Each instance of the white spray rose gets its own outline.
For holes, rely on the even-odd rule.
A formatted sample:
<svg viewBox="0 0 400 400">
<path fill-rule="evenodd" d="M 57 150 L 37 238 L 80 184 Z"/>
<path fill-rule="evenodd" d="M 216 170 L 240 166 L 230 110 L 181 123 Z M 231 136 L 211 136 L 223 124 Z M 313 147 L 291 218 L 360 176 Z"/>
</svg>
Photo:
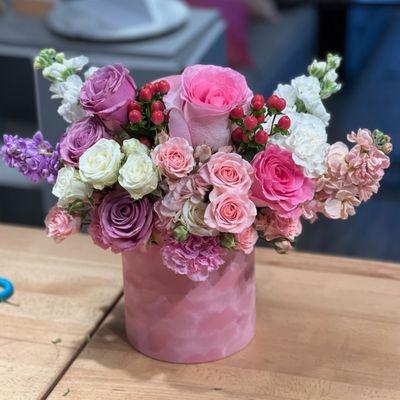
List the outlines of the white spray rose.
<svg viewBox="0 0 400 400">
<path fill-rule="evenodd" d="M 211 236 L 216 235 L 217 231 L 207 226 L 204 220 L 204 216 L 207 206 L 204 202 L 194 203 L 190 201 L 186 201 L 182 209 L 182 221 L 190 233 L 195 235 L 202 236 Z"/>
<path fill-rule="evenodd" d="M 75 168 L 70 166 L 66 166 L 59 170 L 56 182 L 52 190 L 53 195 L 54 195 L 59 199 L 57 204 L 63 207 L 67 206 L 76 200 L 85 200 L 91 195 L 93 190 L 91 186 L 81 181 L 78 172 Z"/>
<path fill-rule="evenodd" d="M 113 185 L 117 181 L 123 155 L 120 150 L 120 146 L 115 140 L 101 139 L 88 149 L 84 153 L 80 158 L 79 163 L 80 176 L 83 181 L 92 185 L 96 189 L 102 190 L 104 187 Z"/>
<path fill-rule="evenodd" d="M 304 173 L 307 177 L 314 178 L 320 177 L 326 170 L 326 165 L 325 160 L 329 145 L 327 142 L 327 135 L 325 127 L 322 121 L 313 115 L 307 114 L 299 114 L 297 117 L 290 135 L 286 137 L 277 138 L 276 142 L 282 147 L 287 149 L 292 152 L 293 161 L 304 168 Z"/>
<path fill-rule="evenodd" d="M 126 156 L 128 156 L 134 152 L 139 152 L 147 154 L 149 154 L 149 148 L 138 140 L 134 138 L 132 138 L 124 141 L 122 146 L 123 152 L 124 152 Z"/>
<path fill-rule="evenodd" d="M 145 152 L 133 151 L 128 157 L 125 163 L 120 170 L 118 180 L 121 186 L 125 188 L 135 200 L 139 199 L 152 192 L 157 188 L 159 180 L 159 173 L 157 168 L 149 156 Z"/>
</svg>

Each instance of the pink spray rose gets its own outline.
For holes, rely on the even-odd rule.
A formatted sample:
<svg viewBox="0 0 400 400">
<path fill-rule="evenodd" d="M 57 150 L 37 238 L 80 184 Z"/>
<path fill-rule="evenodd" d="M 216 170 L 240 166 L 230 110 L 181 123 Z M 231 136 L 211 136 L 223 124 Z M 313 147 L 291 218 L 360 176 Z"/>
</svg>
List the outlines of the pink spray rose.
<svg viewBox="0 0 400 400">
<path fill-rule="evenodd" d="M 234 153 L 229 153 L 219 152 L 214 154 L 206 164 L 206 168 L 202 168 L 199 173 L 208 183 L 214 187 L 210 197 L 211 200 L 221 194 L 229 191 L 247 195 L 252 184 L 253 169 L 251 165 L 238 154 Z"/>
<path fill-rule="evenodd" d="M 216 229 L 221 232 L 235 233 L 239 233 L 252 225 L 254 221 L 257 211 L 253 202 L 245 195 L 237 193 L 232 193 L 228 192 L 222 194 L 211 201 L 211 202 L 207 207 L 204 218 L 206 224 L 211 228 Z"/>
<path fill-rule="evenodd" d="M 256 229 L 263 232 L 264 236 L 267 241 L 271 241 L 280 238 L 284 238 L 293 241 L 296 237 L 300 235 L 302 231 L 302 225 L 299 217 L 290 217 L 286 218 L 281 216 L 274 211 L 265 207 L 257 217 L 256 224 Z"/>
<path fill-rule="evenodd" d="M 51 208 L 46 217 L 45 221 L 47 236 L 53 238 L 57 242 L 61 242 L 69 236 L 78 232 L 79 232 L 81 225 L 81 218 L 78 216 L 74 216 L 70 214 L 65 210 L 56 206 Z"/>
<path fill-rule="evenodd" d="M 73 166 L 78 166 L 80 156 L 89 148 L 102 138 L 111 138 L 109 134 L 107 133 L 104 125 L 95 117 L 89 117 L 81 120 L 71 125 L 67 130 L 60 142 L 60 154 L 65 164 Z"/>
<path fill-rule="evenodd" d="M 163 99 L 170 114 L 169 125 L 171 136 L 178 136 L 186 138 L 193 147 L 203 144 L 208 144 L 215 150 L 230 143 L 229 113 L 236 105 L 245 105 L 250 102 L 252 94 L 243 75 L 229 68 L 209 65 L 194 65 L 185 69 L 182 75 L 164 78 L 170 83 L 171 89 Z"/>
<path fill-rule="evenodd" d="M 131 250 L 146 243 L 149 239 L 153 228 L 153 209 L 152 205 L 147 197 L 134 201 L 128 192 L 122 189 L 118 189 L 111 192 L 104 197 L 101 203 L 92 211 L 91 216 L 92 220 L 88 230 L 94 242 L 103 249 L 111 248 L 112 252 L 119 252 Z"/>
<path fill-rule="evenodd" d="M 163 143 L 156 146 L 152 153 L 152 157 L 153 161 L 167 177 L 174 179 L 179 179 L 190 173 L 195 165 L 195 161 L 193 155 L 193 147 L 189 145 L 186 139 L 179 137 L 174 137 Z"/>
<path fill-rule="evenodd" d="M 98 116 L 109 130 L 114 133 L 122 129 L 128 122 L 128 103 L 135 97 L 136 91 L 136 85 L 126 68 L 119 64 L 115 64 L 102 67 L 92 74 L 83 84 L 80 94 L 80 101 L 83 109 L 90 114 Z"/>
<path fill-rule="evenodd" d="M 255 173 L 255 177 L 252 189 L 252 199 L 258 207 L 263 207 L 267 206 L 274 210 L 281 215 L 287 217 L 299 216 L 302 213 L 301 204 L 313 198 L 315 190 L 315 185 L 312 180 L 304 176 L 301 167 L 295 164 L 289 151 L 285 150 L 274 144 L 269 144 L 264 151 L 258 153 L 253 159 L 252 164 Z"/>
<path fill-rule="evenodd" d="M 236 249 L 242 251 L 246 254 L 251 254 L 254 249 L 254 247 L 258 239 L 258 235 L 256 230 L 252 227 L 249 227 L 240 233 L 235 235 L 236 242 Z"/>
</svg>

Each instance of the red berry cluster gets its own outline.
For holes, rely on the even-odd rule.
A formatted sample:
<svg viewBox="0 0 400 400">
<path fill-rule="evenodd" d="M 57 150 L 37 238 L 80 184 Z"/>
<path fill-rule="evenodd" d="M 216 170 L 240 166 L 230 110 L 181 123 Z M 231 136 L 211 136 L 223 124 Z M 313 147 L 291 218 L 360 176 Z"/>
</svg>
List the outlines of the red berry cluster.
<svg viewBox="0 0 400 400">
<path fill-rule="evenodd" d="M 232 141 L 243 149 L 249 147 L 259 148 L 267 143 L 269 136 L 276 133 L 287 133 L 291 123 L 290 119 L 287 115 L 282 115 L 282 111 L 286 108 L 286 100 L 275 95 L 270 96 L 266 102 L 262 94 L 257 94 L 252 97 L 249 113 L 245 114 L 242 106 L 238 105 L 230 112 L 230 119 L 236 126 L 233 130 L 231 135 Z M 262 126 L 267 117 L 272 117 L 271 132 L 267 133 Z M 281 115 L 276 125 L 274 123 L 277 115 Z"/>
<path fill-rule="evenodd" d="M 128 107 L 128 118 L 134 129 L 141 128 L 147 126 L 150 121 L 152 123 L 159 128 L 165 122 L 166 116 L 164 113 L 165 107 L 162 98 L 171 89 L 169 84 L 165 79 L 160 81 L 147 83 L 138 91 L 137 100 L 132 100 Z"/>
</svg>

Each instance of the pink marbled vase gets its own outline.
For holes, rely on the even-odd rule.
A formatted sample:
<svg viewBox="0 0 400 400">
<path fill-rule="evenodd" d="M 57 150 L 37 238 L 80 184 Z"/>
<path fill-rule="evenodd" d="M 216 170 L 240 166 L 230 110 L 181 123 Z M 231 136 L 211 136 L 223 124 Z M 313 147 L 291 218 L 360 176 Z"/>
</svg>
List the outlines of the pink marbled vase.
<svg viewBox="0 0 400 400">
<path fill-rule="evenodd" d="M 131 251 L 123 254 L 126 329 L 129 342 L 140 352 L 155 359 L 177 363 L 196 363 L 213 361 L 236 353 L 248 344 L 254 336 L 255 328 L 255 299 L 254 254 L 248 255 L 235 251 L 229 251 L 225 264 L 217 271 L 211 273 L 209 279 L 203 282 L 193 282 L 185 276 L 178 275 L 163 266 L 159 249 L 153 245 L 148 252 Z"/>
</svg>

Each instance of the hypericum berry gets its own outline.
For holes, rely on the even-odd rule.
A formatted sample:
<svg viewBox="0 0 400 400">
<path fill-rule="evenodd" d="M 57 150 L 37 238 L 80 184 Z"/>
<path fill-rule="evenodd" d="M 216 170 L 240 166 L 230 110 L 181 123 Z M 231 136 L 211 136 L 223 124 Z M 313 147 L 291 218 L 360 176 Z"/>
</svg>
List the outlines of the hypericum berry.
<svg viewBox="0 0 400 400">
<path fill-rule="evenodd" d="M 238 127 L 234 129 L 231 134 L 231 137 L 234 142 L 241 142 L 244 134 L 243 129 L 239 127 Z"/>
<path fill-rule="evenodd" d="M 145 84 L 144 84 L 143 88 L 149 89 L 151 93 L 152 97 L 156 94 L 157 90 L 157 88 L 154 83 L 149 82 Z"/>
<path fill-rule="evenodd" d="M 162 111 L 158 110 L 154 111 L 153 111 L 151 115 L 151 120 L 155 125 L 159 125 L 164 122 L 164 115 Z"/>
<path fill-rule="evenodd" d="M 261 124 L 265 122 L 265 116 L 266 115 L 262 114 L 256 117 L 259 125 L 260 124 Z"/>
<path fill-rule="evenodd" d="M 167 94 L 169 92 L 170 88 L 170 84 L 166 80 L 162 80 L 157 82 L 158 91 L 162 94 Z"/>
<path fill-rule="evenodd" d="M 286 107 L 286 103 L 285 99 L 281 98 L 278 98 L 275 103 L 275 107 L 274 108 L 279 112 L 283 111 Z"/>
<path fill-rule="evenodd" d="M 235 119 L 240 119 L 244 116 L 244 112 L 242 106 L 238 105 L 240 106 L 236 106 L 230 113 L 230 116 L 231 118 L 237 120 Z"/>
<path fill-rule="evenodd" d="M 283 130 L 287 130 L 289 129 L 291 125 L 291 121 L 289 117 L 285 115 L 279 119 L 279 120 L 277 124 L 278 127 Z"/>
<path fill-rule="evenodd" d="M 279 98 L 277 95 L 271 95 L 267 100 L 266 105 L 267 103 L 268 108 L 275 108 L 276 102 Z"/>
<path fill-rule="evenodd" d="M 144 102 L 150 101 L 153 96 L 152 91 L 147 87 L 142 87 L 144 88 L 140 89 L 139 95 L 139 99 L 142 101 L 146 101 Z"/>
<path fill-rule="evenodd" d="M 260 94 L 255 94 L 257 95 L 254 95 L 251 101 L 251 103 L 253 107 L 254 110 L 258 111 L 262 109 L 264 107 L 265 101 L 264 97 Z"/>
<path fill-rule="evenodd" d="M 141 122 L 143 117 L 141 112 L 137 110 L 133 110 L 129 112 L 128 116 L 129 120 L 132 124 L 136 124 Z"/>
<path fill-rule="evenodd" d="M 256 127 L 258 123 L 257 118 L 252 115 L 251 115 L 244 117 L 244 125 L 247 130 L 252 130 Z"/>
<path fill-rule="evenodd" d="M 242 141 L 246 143 L 249 143 L 250 141 L 250 139 L 248 135 L 244 132 L 242 136 Z"/>
<path fill-rule="evenodd" d="M 152 147 L 150 140 L 146 137 L 143 136 L 139 138 L 139 141 L 143 144 L 150 148 Z"/>
<path fill-rule="evenodd" d="M 156 101 L 152 103 L 150 108 L 152 112 L 155 111 L 163 111 L 165 108 L 165 106 L 163 102 L 159 100 Z"/>
<path fill-rule="evenodd" d="M 257 131 L 254 138 L 257 143 L 261 145 L 265 144 L 268 140 L 268 136 L 267 132 L 263 130 L 258 130 L 260 131 Z"/>
<path fill-rule="evenodd" d="M 137 110 L 137 111 L 141 112 L 142 108 L 141 104 L 138 102 L 134 100 L 133 100 L 129 103 L 128 108 L 128 110 L 129 112 L 133 110 Z"/>
</svg>

